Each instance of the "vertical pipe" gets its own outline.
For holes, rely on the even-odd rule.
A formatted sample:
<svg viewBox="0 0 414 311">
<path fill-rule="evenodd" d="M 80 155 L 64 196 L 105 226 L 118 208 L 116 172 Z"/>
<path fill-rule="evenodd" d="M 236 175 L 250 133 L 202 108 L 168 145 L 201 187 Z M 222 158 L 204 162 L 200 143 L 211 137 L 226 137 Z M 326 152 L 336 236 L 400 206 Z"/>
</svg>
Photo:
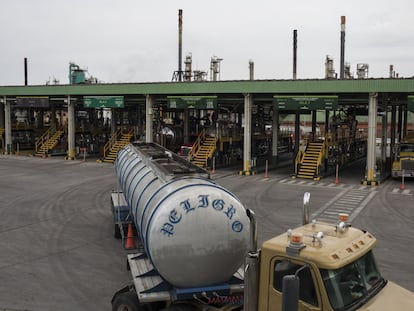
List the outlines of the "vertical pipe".
<svg viewBox="0 0 414 311">
<path fill-rule="evenodd" d="M 272 164 L 277 166 L 278 162 L 278 158 L 279 152 L 278 152 L 279 132 L 279 111 L 275 109 L 273 110 L 272 123 Z"/>
<path fill-rule="evenodd" d="M 393 160 L 395 159 L 396 147 L 396 141 L 395 143 L 396 137 L 396 106 L 394 105 L 392 105 L 391 116 L 391 130 L 390 128 L 391 133 L 390 137 L 391 153 L 391 159 Z"/>
<path fill-rule="evenodd" d="M 297 30 L 293 30 L 293 80 L 296 80 L 297 76 Z"/>
<path fill-rule="evenodd" d="M 258 309 L 258 300 L 259 278 L 259 264 L 260 254 L 257 248 L 257 231 L 256 220 L 254 212 L 248 209 L 246 212 L 250 220 L 250 230 L 251 234 L 250 249 L 246 257 L 245 266 L 244 293 L 244 311 L 254 311 Z"/>
<path fill-rule="evenodd" d="M 117 117 L 117 110 L 115 108 L 111 108 L 111 136 L 112 136 L 116 133 Z"/>
<path fill-rule="evenodd" d="M 295 113 L 295 137 L 294 154 L 294 159 L 296 159 L 296 157 L 299 151 L 300 141 L 300 113 L 301 112 L 297 111 Z"/>
<path fill-rule="evenodd" d="M 329 122 L 330 112 L 329 110 L 325 110 L 325 124 L 324 133 L 325 141 L 328 141 L 328 137 L 330 125 Z M 324 164 L 325 172 L 327 172 L 328 166 L 328 152 L 326 147 L 325 149 L 325 154 L 324 159 L 325 157 Z"/>
<path fill-rule="evenodd" d="M 375 150 L 376 138 L 376 130 L 377 126 L 376 122 L 377 110 L 377 93 L 370 93 L 369 98 L 368 121 L 368 144 L 367 155 L 366 178 L 367 182 L 375 182 L 375 176 L 376 168 L 375 170 L 376 160 Z"/>
<path fill-rule="evenodd" d="M 56 106 L 53 104 L 51 104 L 51 110 L 50 123 L 52 127 L 53 127 L 57 126 L 56 113 Z M 42 121 L 39 121 L 39 128 L 43 128 L 43 113 L 41 113 L 41 117 Z"/>
<path fill-rule="evenodd" d="M 24 58 L 24 78 L 25 84 L 23 85 L 27 86 L 28 84 L 28 73 L 27 58 Z"/>
<path fill-rule="evenodd" d="M 394 76 L 393 67 L 392 63 L 390 66 L 389 64 L 389 78 L 393 78 Z"/>
<path fill-rule="evenodd" d="M 387 108 L 386 103 L 384 109 L 384 113 L 382 116 L 382 130 L 381 149 L 381 175 L 385 172 L 387 156 L 387 130 L 388 124 L 387 120 L 388 120 Z"/>
<path fill-rule="evenodd" d="M 407 133 L 408 115 L 408 107 L 406 106 L 404 106 L 404 114 L 403 123 L 402 136 L 403 138 L 406 137 Z"/>
<path fill-rule="evenodd" d="M 184 123 L 183 136 L 184 134 L 183 140 L 184 144 L 189 144 L 189 110 L 190 109 L 186 108 L 184 110 Z"/>
<path fill-rule="evenodd" d="M 178 19 L 179 27 L 179 38 L 178 55 L 178 66 L 179 78 L 179 82 L 182 82 L 182 9 L 179 9 L 179 21 Z"/>
<path fill-rule="evenodd" d="M 312 140 L 314 141 L 318 139 L 316 131 L 317 119 L 317 110 L 313 110 L 311 111 L 312 117 L 312 122 L 311 126 L 312 130 Z"/>
<path fill-rule="evenodd" d="M 146 143 L 150 143 L 153 142 L 153 136 L 152 132 L 153 124 L 153 101 L 151 95 L 146 95 L 146 129 L 145 134 L 146 132 L 145 141 Z"/>
<path fill-rule="evenodd" d="M 250 174 L 251 166 L 251 122 L 252 100 L 252 95 L 250 94 L 244 94 L 244 136 L 243 159 L 243 172 L 247 174 L 248 175 Z"/>
<path fill-rule="evenodd" d="M 341 42 L 340 61 L 340 79 L 344 79 L 344 74 L 345 56 L 345 23 L 346 19 L 345 16 L 341 16 Z"/>
<path fill-rule="evenodd" d="M 74 160 L 76 155 L 75 142 L 75 102 L 72 102 L 69 94 L 67 99 L 68 103 L 68 159 L 70 160 Z"/>
<path fill-rule="evenodd" d="M 5 98 L 4 98 L 0 100 L 0 129 L 3 128 L 4 130 L 5 126 L 5 107 L 4 102 L 5 104 Z M 4 146 L 1 147 L 4 148 Z M 1 140 L 1 136 L 0 138 Z"/>
<path fill-rule="evenodd" d="M 398 142 L 400 142 L 403 136 L 402 135 L 402 130 L 403 108 L 404 110 L 403 105 L 399 105 L 398 108 Z"/>
</svg>

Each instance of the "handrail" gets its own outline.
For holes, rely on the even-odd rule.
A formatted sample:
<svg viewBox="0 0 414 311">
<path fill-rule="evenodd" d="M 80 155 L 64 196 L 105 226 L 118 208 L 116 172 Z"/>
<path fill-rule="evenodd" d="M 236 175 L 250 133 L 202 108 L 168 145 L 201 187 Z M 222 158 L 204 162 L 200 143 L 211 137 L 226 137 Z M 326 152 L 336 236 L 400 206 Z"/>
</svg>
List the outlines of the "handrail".
<svg viewBox="0 0 414 311">
<path fill-rule="evenodd" d="M 134 128 L 133 126 L 129 132 L 129 135 L 131 135 L 131 138 L 136 136 L 136 132 L 137 133 L 135 126 Z"/>
<path fill-rule="evenodd" d="M 103 154 L 104 158 L 106 157 L 108 153 L 112 148 L 115 144 L 118 138 L 118 137 L 121 133 L 121 128 L 118 128 L 114 134 L 111 137 L 108 141 L 104 146 L 103 150 Z"/>
<path fill-rule="evenodd" d="M 52 126 L 51 126 L 40 136 L 36 139 L 35 144 L 35 151 L 38 152 L 40 151 L 40 147 L 52 136 L 51 133 L 52 133 L 56 130 L 56 126 L 54 125 Z"/>
<path fill-rule="evenodd" d="M 317 173 L 316 171 L 317 175 L 319 175 L 320 171 L 320 167 L 322 163 L 322 159 L 325 152 L 325 142 L 324 144 L 323 142 L 322 147 L 319 153 L 318 160 Z"/>
<path fill-rule="evenodd" d="M 299 163 L 301 163 L 303 152 L 303 151 L 299 149 L 295 159 L 295 174 L 299 173 L 298 172 L 298 167 Z"/>
<path fill-rule="evenodd" d="M 217 137 L 214 137 L 214 144 L 212 148 L 211 147 L 210 151 L 208 155 L 208 158 L 212 158 L 215 151 L 217 147 Z"/>
<path fill-rule="evenodd" d="M 305 153 L 306 152 L 302 151 L 304 145 L 306 150 L 307 142 L 307 141 L 308 140 L 304 139 L 301 144 L 299 148 L 298 152 L 295 159 L 295 174 L 298 174 L 298 166 L 302 161 L 303 157 Z"/>
<path fill-rule="evenodd" d="M 189 153 L 188 154 L 188 160 L 190 160 L 196 156 L 198 151 L 201 146 L 203 140 L 204 142 L 205 138 L 205 130 L 204 128 L 197 138 L 192 147 Z"/>
</svg>

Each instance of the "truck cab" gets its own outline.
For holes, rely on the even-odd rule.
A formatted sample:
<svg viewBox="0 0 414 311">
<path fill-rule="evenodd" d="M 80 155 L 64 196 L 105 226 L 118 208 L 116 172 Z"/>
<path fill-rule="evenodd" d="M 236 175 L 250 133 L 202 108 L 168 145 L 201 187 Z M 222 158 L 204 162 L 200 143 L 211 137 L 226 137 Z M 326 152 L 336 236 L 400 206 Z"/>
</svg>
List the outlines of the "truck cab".
<svg viewBox="0 0 414 311">
<path fill-rule="evenodd" d="M 392 178 L 410 177 L 414 177 L 414 132 L 409 132 L 406 136 L 402 142 L 397 146 L 397 154 L 396 158 L 393 162 L 392 167 Z"/>
<path fill-rule="evenodd" d="M 271 239 L 263 244 L 260 255 L 260 268 L 258 302 L 258 311 L 281 311 L 283 296 L 283 278 L 288 275 L 295 275 L 299 280 L 299 287 L 297 307 L 299 311 L 334 310 L 390 310 L 399 304 L 398 310 L 414 310 L 414 294 L 383 278 L 378 269 L 372 250 L 376 242 L 375 237 L 368 232 L 353 228 L 347 222 L 347 214 L 341 214 L 341 219 L 335 224 L 313 222 L 309 223 Z"/>
</svg>

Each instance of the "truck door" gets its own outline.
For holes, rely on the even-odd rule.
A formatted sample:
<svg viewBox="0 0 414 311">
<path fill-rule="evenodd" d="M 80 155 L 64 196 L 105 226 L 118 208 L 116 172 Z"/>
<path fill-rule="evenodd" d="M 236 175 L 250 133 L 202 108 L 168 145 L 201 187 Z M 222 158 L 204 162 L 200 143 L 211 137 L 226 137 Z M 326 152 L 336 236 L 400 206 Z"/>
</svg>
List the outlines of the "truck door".
<svg viewBox="0 0 414 311">
<path fill-rule="evenodd" d="M 268 311 L 281 311 L 282 303 L 282 280 L 285 275 L 294 275 L 298 269 L 302 268 L 306 264 L 303 262 L 279 257 L 272 260 L 269 274 L 270 272 L 269 296 Z M 315 280 L 315 274 L 312 267 L 309 264 L 309 266 L 300 271 L 298 275 L 300 280 L 299 302 L 298 311 L 313 311 L 322 310 L 322 304 L 321 295 L 317 286 L 317 282 Z"/>
</svg>

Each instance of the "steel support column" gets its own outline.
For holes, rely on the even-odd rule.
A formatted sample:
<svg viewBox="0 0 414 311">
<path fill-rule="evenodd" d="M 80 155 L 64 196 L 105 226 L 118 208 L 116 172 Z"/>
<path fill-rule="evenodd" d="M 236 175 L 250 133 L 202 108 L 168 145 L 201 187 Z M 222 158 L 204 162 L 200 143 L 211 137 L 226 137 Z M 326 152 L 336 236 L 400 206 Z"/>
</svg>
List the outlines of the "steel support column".
<svg viewBox="0 0 414 311">
<path fill-rule="evenodd" d="M 312 125 L 311 123 L 312 131 L 312 140 L 314 141 L 318 139 L 316 130 L 317 120 L 317 110 L 313 110 L 311 111 L 312 117 Z"/>
<path fill-rule="evenodd" d="M 0 99 L 0 128 L 4 129 L 5 127 L 5 110 L 4 101 L 3 103 Z M 3 148 L 5 147 L 3 146 L 2 146 Z M 3 98 L 2 100 L 4 100 Z"/>
<path fill-rule="evenodd" d="M 72 102 L 71 99 L 70 94 L 67 98 L 68 106 L 68 150 L 67 159 L 70 160 L 74 160 L 76 156 L 75 141 L 75 102 Z"/>
<path fill-rule="evenodd" d="M 190 109 L 186 108 L 184 110 L 184 118 L 183 122 L 184 124 L 183 135 L 184 135 L 183 139 L 184 145 L 189 144 L 189 110 Z M 218 138 L 218 134 L 216 137 Z"/>
<path fill-rule="evenodd" d="M 278 160 L 279 154 L 278 150 L 279 134 L 279 127 L 280 123 L 279 118 L 279 111 L 274 109 L 273 111 L 272 120 L 272 165 L 274 166 L 278 165 Z"/>
<path fill-rule="evenodd" d="M 388 169 L 386 164 L 387 162 L 387 147 L 388 147 L 387 143 L 387 139 L 388 119 L 388 115 L 387 108 L 386 105 L 382 116 L 382 128 L 381 149 L 381 176 L 385 176 L 387 169 Z"/>
<path fill-rule="evenodd" d="M 117 110 L 115 108 L 111 108 L 111 136 L 113 136 L 116 132 L 117 128 L 116 130 L 117 120 Z"/>
<path fill-rule="evenodd" d="M 378 95 L 377 93 L 370 93 L 369 97 L 368 118 L 368 135 L 367 158 L 365 179 L 364 183 L 374 185 L 376 185 L 377 181 L 376 170 L 376 156 L 375 152 L 376 142 L 377 115 Z"/>
<path fill-rule="evenodd" d="M 57 126 L 56 112 L 56 108 L 55 104 L 51 104 L 50 110 L 51 108 L 50 122 L 51 126 Z M 42 116 L 38 118 L 42 120 L 38 123 L 39 128 L 42 128 L 42 130 L 44 126 L 43 119 L 43 111 L 41 110 L 40 109 L 39 114 Z"/>
<path fill-rule="evenodd" d="M 403 114 L 403 109 L 404 109 L 402 105 L 399 105 L 398 108 L 398 142 L 400 142 L 401 141 L 403 136 L 402 133 Z"/>
<path fill-rule="evenodd" d="M 5 140 L 4 153 L 7 154 L 11 154 L 12 150 L 12 144 L 11 125 L 11 109 L 10 102 L 7 102 L 7 99 L 5 95 L 3 100 L 4 104 L 4 108 L 5 128 Z"/>
<path fill-rule="evenodd" d="M 243 157 L 243 169 L 242 174 L 249 175 L 252 173 L 251 170 L 251 129 L 252 107 L 252 94 L 244 94 L 244 134 Z"/>
<path fill-rule="evenodd" d="M 296 111 L 295 114 L 295 137 L 294 154 L 294 159 L 296 159 L 296 157 L 299 151 L 300 145 L 300 111 Z"/>
<path fill-rule="evenodd" d="M 402 137 L 405 137 L 407 134 L 408 116 L 408 110 L 407 106 L 403 106 L 404 111 L 403 122 Z"/>
<path fill-rule="evenodd" d="M 390 138 L 390 149 L 391 147 L 390 153 L 391 160 L 394 161 L 396 152 L 396 106 L 394 105 L 392 105 L 391 109 L 391 119 Z"/>
<path fill-rule="evenodd" d="M 153 100 L 151 96 L 152 95 L 146 95 L 146 124 L 145 137 L 145 141 L 146 143 L 150 143 L 153 142 L 153 135 L 152 131 L 153 125 Z"/>
<path fill-rule="evenodd" d="M 330 117 L 330 112 L 329 110 L 325 110 L 325 119 L 324 134 L 325 142 L 328 141 L 328 137 L 330 125 L 329 119 Z M 327 172 L 328 170 L 328 158 L 327 153 L 328 155 L 328 150 L 325 150 L 324 161 L 324 172 Z M 325 149 L 327 149 L 326 147 Z"/>
</svg>

